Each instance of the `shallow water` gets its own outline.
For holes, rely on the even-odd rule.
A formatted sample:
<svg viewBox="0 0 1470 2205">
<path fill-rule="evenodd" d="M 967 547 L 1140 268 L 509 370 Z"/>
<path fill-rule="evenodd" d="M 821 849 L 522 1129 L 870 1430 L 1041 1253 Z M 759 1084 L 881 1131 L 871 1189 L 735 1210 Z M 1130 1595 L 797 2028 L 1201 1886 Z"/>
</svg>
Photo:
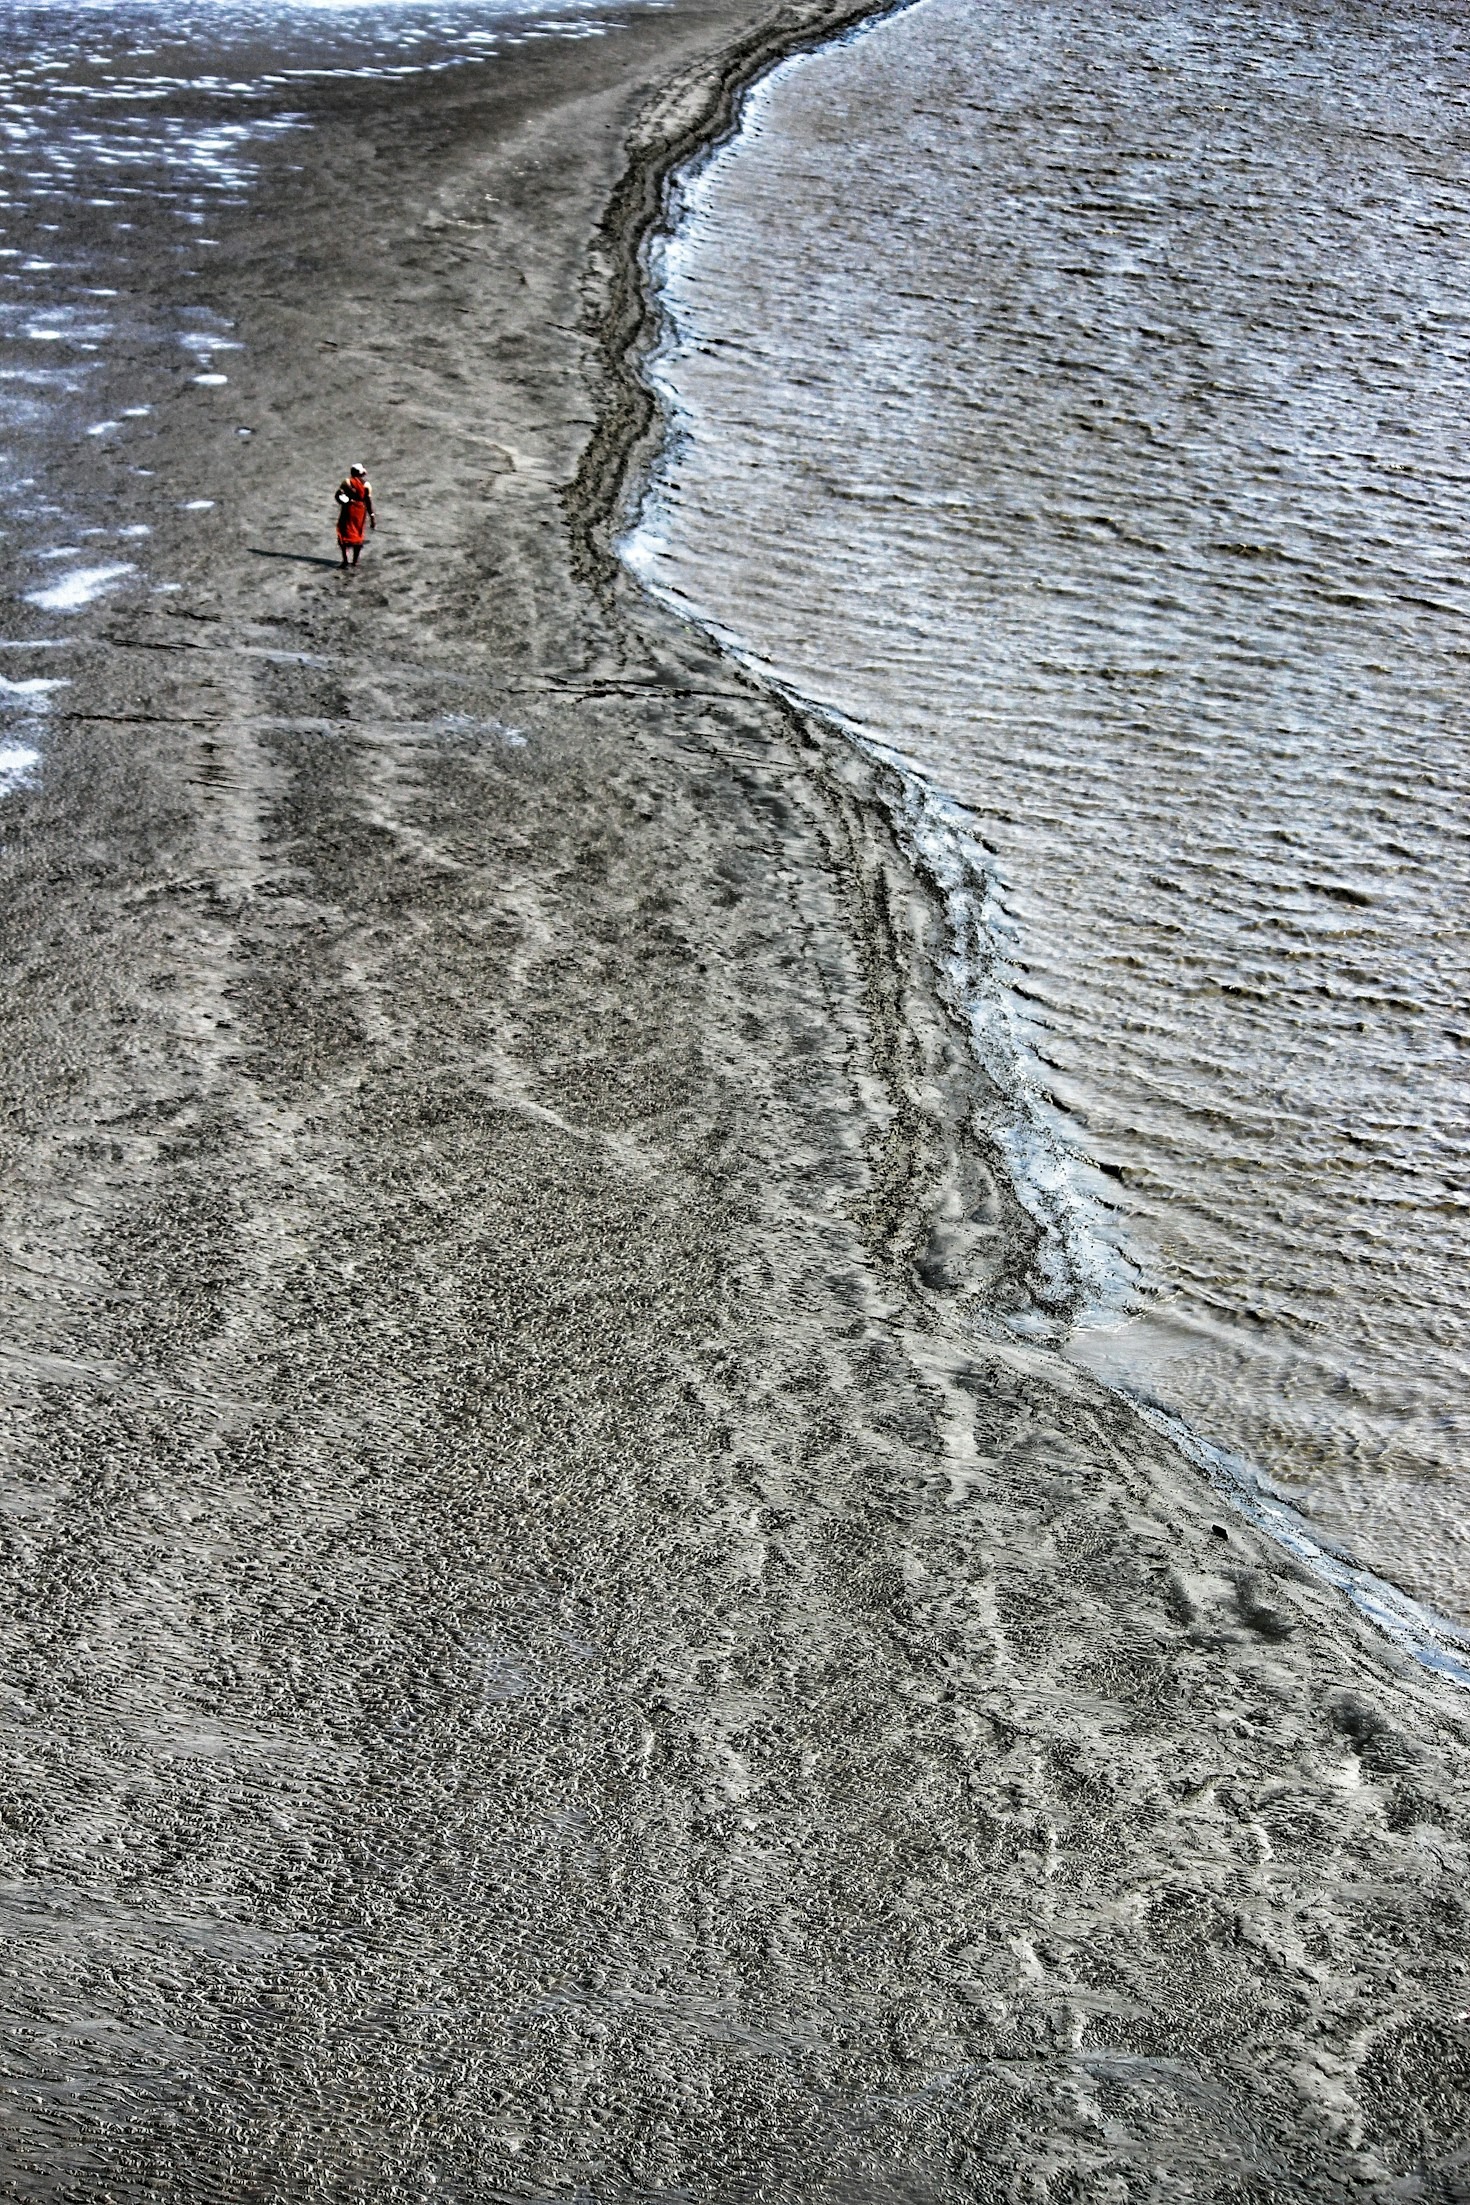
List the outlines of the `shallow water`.
<svg viewBox="0 0 1470 2205">
<path fill-rule="evenodd" d="M 1470 1616 L 1470 1349 L 1464 1068 L 1470 967 L 1465 680 L 1470 471 L 1462 446 L 1470 342 L 1468 33 L 1454 8 L 926 0 L 906 14 L 777 72 L 752 100 L 743 134 L 692 183 L 663 271 L 671 329 L 656 368 L 676 432 L 626 555 L 654 586 L 923 774 L 983 848 L 1015 1046 L 1011 1073 L 1075 1188 L 1069 1350 L 1261 1471 L 1368 1564 L 1462 1619 Z"/>
<path fill-rule="evenodd" d="M 64 647 L 88 607 L 170 585 L 146 560 L 149 525 L 111 501 L 66 495 L 56 457 L 89 448 L 137 461 L 135 480 L 145 484 L 149 421 L 189 383 L 217 391 L 228 406 L 231 359 L 241 344 L 229 316 L 199 301 L 227 226 L 245 205 L 267 156 L 284 157 L 309 128 L 312 85 L 336 79 L 392 79 L 492 62 L 504 48 L 533 38 L 601 35 L 617 18 L 597 0 L 387 0 L 365 6 L 246 0 L 125 0 L 125 4 L 0 5 L 0 496 L 11 600 L 0 641 L 11 651 Z M 0 689 L 0 797 L 23 784 L 44 762 L 44 692 Z M 210 501 L 178 499 L 179 510 L 208 514 Z M 117 354 L 134 363 L 125 383 L 112 371 Z"/>
</svg>

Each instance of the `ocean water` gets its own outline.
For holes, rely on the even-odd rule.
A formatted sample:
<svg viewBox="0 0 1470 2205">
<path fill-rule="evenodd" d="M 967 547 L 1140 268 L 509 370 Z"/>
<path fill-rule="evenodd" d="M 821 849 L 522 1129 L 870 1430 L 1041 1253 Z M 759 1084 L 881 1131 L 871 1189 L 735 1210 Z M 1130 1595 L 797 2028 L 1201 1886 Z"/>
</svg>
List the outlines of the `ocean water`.
<svg viewBox="0 0 1470 2205">
<path fill-rule="evenodd" d="M 668 328 L 652 370 L 670 419 L 667 449 L 624 554 L 649 586 L 909 770 L 928 831 L 976 853 L 989 946 L 979 1023 L 1004 1036 L 1019 1115 L 1013 1169 L 1068 1244 L 1038 1314 L 1073 1354 L 1286 1494 L 1316 1535 L 1462 1623 L 1470 1618 L 1470 1231 L 1466 1115 L 1470 1006 L 1470 449 L 1470 24 L 1459 5 L 1335 0 L 922 0 L 906 12 L 779 70 L 752 95 L 739 136 L 684 184 L 659 261 Z"/>
<path fill-rule="evenodd" d="M 400 80 L 435 71 L 490 65 L 507 48 L 534 38 L 602 35 L 620 15 L 597 0 L 281 0 L 0 0 L 0 534 L 7 576 L 0 642 L 0 801 L 44 771 L 46 703 L 66 678 L 66 650 L 89 612 L 122 598 L 172 586 L 149 562 L 150 512 L 167 492 L 149 468 L 150 424 L 190 386 L 209 390 L 228 411 L 231 362 L 244 342 L 229 315 L 210 302 L 211 263 L 270 159 L 308 164 L 313 94 L 341 80 Z M 137 514 L 61 486 L 93 447 L 139 486 Z M 179 495 L 177 506 L 208 526 L 211 502 Z"/>
</svg>

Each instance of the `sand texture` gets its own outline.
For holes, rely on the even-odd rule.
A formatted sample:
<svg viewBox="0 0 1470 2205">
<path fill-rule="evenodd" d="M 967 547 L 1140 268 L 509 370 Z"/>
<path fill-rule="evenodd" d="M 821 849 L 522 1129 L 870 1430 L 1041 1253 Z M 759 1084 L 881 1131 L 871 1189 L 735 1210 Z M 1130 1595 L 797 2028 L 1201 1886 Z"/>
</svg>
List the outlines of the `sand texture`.
<svg viewBox="0 0 1470 2205">
<path fill-rule="evenodd" d="M 1464 1864 L 1470 1770 L 1463 1705 L 1262 1541 L 1121 1404 L 1041 1350 L 986 1341 L 1029 1262 L 1028 1226 L 985 1148 L 985 1098 L 934 978 L 940 906 L 902 857 L 869 772 L 615 576 L 609 518 L 652 422 L 621 362 L 648 334 L 636 254 L 667 169 L 730 109 L 730 86 L 830 12 L 679 3 L 602 40 L 526 47 L 491 69 L 319 101 L 316 130 L 222 240 L 217 285 L 242 339 L 227 392 L 190 389 L 157 418 L 155 567 L 186 587 L 87 615 L 40 785 L 7 801 L 0 869 L 4 969 L 3 2014 L 0 2196 L 53 2201 L 807 2201 L 1449 2199 L 1470 2197 Z M 328 570 L 331 486 L 358 455 L 373 472 L 382 526 L 353 582 Z M 145 495 L 95 461 L 97 502 Z M 221 501 L 207 526 L 169 516 L 193 496 Z"/>
</svg>

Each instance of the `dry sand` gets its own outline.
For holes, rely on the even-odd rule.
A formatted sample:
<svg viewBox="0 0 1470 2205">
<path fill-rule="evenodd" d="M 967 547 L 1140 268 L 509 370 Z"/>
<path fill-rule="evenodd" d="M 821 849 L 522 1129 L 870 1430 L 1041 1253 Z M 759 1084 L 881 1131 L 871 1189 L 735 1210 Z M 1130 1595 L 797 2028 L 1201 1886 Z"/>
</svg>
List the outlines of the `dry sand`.
<svg viewBox="0 0 1470 2205">
<path fill-rule="evenodd" d="M 1123 1406 L 1042 1351 L 986 1343 L 984 1318 L 1025 1271 L 1028 1229 L 977 1133 L 985 1101 L 933 982 L 938 906 L 901 859 L 866 771 L 614 576 L 608 519 L 646 418 L 618 361 L 647 332 L 635 251 L 666 168 L 729 108 L 729 87 L 828 13 L 680 0 L 602 40 L 545 44 L 416 86 L 320 91 L 315 130 L 222 241 L 214 300 L 239 320 L 228 390 L 187 389 L 157 420 L 155 565 L 187 586 L 90 616 L 42 783 L 4 815 L 4 1950 L 6 2199 L 143 2200 L 1055 2200 L 1470 2197 L 1464 1860 L 1470 1768 L 1463 1705 L 1263 1542 Z M 328 571 L 330 488 L 359 453 L 374 472 L 383 524 L 355 581 Z M 223 501 L 207 531 L 169 516 L 191 495 Z"/>
</svg>

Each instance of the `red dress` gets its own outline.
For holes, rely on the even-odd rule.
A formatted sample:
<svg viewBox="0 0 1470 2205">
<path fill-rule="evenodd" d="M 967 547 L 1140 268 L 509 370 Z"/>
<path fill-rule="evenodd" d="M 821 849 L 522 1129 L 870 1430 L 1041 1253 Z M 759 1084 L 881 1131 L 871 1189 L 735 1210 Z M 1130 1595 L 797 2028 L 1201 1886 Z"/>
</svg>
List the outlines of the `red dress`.
<svg viewBox="0 0 1470 2205">
<path fill-rule="evenodd" d="M 364 480 L 348 477 L 344 480 L 337 493 L 338 510 L 337 533 L 339 544 L 348 548 L 358 547 L 364 543 L 368 520 L 372 510 L 371 486 Z"/>
</svg>

